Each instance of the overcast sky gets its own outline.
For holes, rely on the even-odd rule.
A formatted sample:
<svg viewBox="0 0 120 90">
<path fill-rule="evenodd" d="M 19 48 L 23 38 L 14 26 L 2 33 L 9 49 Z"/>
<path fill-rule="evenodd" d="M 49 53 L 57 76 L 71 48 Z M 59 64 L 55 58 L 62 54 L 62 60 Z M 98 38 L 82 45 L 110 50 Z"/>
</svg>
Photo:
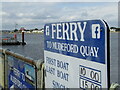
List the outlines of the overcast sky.
<svg viewBox="0 0 120 90">
<path fill-rule="evenodd" d="M 4 30 L 8 29 L 11 30 L 15 29 L 15 24 L 17 24 L 17 29 L 20 29 L 20 27 L 25 27 L 26 29 L 30 29 L 39 28 L 39 29 L 44 27 L 45 23 L 54 22 L 71 21 L 87 20 L 94 19 L 101 19 L 106 20 L 110 27 L 115 26 L 117 27 L 118 25 L 118 3 L 116 2 L 2 2 L 2 10 L 0 10 L 0 16 L 2 16 L 2 29 Z M 20 0 L 16 0 L 18 1 Z"/>
</svg>

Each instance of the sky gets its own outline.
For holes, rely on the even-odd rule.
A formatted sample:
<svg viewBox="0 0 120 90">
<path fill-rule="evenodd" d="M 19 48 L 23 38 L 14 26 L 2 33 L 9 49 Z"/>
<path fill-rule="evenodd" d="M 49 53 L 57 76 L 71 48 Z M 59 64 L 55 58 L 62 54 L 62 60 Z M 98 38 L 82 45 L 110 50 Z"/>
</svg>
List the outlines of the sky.
<svg viewBox="0 0 120 90">
<path fill-rule="evenodd" d="M 79 21 L 87 20 L 100 19 L 107 21 L 109 27 L 118 27 L 118 2 L 96 2 L 93 0 L 93 2 L 88 2 L 85 0 L 85 2 L 58 2 L 60 1 L 56 2 L 38 2 L 34 0 L 32 1 L 34 2 L 19 2 L 19 0 L 16 1 L 16 2 L 13 0 L 9 0 L 9 2 L 6 0 L 4 0 L 4 1 L 0 3 L 0 18 L 2 25 L 1 29 L 4 30 L 10 30 L 19 29 L 22 27 L 24 27 L 26 29 L 33 29 L 37 28 L 39 29 L 43 28 L 46 23 L 58 22 Z"/>
</svg>

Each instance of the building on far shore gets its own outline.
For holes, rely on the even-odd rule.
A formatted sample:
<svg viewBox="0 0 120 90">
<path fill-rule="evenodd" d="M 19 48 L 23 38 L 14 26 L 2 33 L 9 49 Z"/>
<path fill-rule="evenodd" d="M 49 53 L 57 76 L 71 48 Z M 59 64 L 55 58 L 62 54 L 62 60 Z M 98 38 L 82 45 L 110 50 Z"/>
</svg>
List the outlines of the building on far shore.
<svg viewBox="0 0 120 90">
<path fill-rule="evenodd" d="M 42 29 L 36 29 L 38 28 L 28 30 L 24 28 L 24 30 L 23 28 L 23 27 L 17 32 L 22 32 L 22 31 L 23 29 L 26 34 L 27 33 L 43 33 L 44 31 L 43 27 Z"/>
<path fill-rule="evenodd" d="M 43 27 L 42 29 L 33 29 L 26 32 L 27 33 L 31 33 L 29 32 L 34 33 L 43 33 L 44 31 Z"/>
<path fill-rule="evenodd" d="M 7 33 L 5 34 L 12 32 L 9 30 L 0 30 L 0 34 Z"/>
<path fill-rule="evenodd" d="M 22 27 L 22 29 L 21 27 L 18 31 L 18 29 L 12 30 L 0 30 L 0 34 L 4 33 L 8 34 L 7 33 L 9 34 L 10 33 L 21 33 L 23 31 L 26 33 L 44 33 L 44 28 L 40 29 L 34 28 L 36 29 L 29 29 L 29 30 Z"/>
<path fill-rule="evenodd" d="M 115 32 L 120 32 L 120 28 L 112 27 L 111 26 L 110 31 Z"/>
</svg>

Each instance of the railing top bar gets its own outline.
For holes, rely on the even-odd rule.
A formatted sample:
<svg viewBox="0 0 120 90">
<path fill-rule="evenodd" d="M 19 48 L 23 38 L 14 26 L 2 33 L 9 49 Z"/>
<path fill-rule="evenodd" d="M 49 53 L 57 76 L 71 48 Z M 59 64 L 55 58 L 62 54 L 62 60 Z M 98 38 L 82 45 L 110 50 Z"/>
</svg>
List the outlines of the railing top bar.
<svg viewBox="0 0 120 90">
<path fill-rule="evenodd" d="M 26 58 L 23 56 L 17 54 L 13 52 L 6 50 L 5 49 L 5 54 L 15 57 L 19 59 L 32 65 L 36 66 L 35 60 L 34 62 L 32 59 Z M 0 49 L 0 52 L 4 53 L 4 50 L 2 49 Z"/>
<path fill-rule="evenodd" d="M 22 56 L 20 56 L 16 54 L 12 53 L 8 51 L 4 52 L 8 55 L 10 55 L 15 57 L 23 61 L 33 65 L 37 65 L 36 64 L 33 60 L 26 58 Z"/>
</svg>

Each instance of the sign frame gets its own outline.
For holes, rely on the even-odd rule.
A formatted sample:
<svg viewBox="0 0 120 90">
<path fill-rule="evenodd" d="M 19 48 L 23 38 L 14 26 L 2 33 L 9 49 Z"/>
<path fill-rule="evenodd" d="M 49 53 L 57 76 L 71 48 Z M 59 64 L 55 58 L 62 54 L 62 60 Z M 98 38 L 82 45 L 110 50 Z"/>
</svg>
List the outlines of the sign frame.
<svg viewBox="0 0 120 90">
<path fill-rule="evenodd" d="M 107 78 L 108 76 L 108 88 L 110 88 L 110 30 L 108 25 L 106 21 L 103 20 L 106 25 L 107 30 L 106 28 L 107 32 L 107 38 L 106 36 L 107 40 L 107 70 L 108 68 L 107 72 L 108 70 L 107 74 L 108 72 Z"/>
<path fill-rule="evenodd" d="M 101 21 L 104 25 L 106 31 L 105 31 L 105 47 L 106 48 L 104 54 L 105 54 L 105 62 L 100 62 L 104 64 L 106 62 L 107 65 L 107 72 L 106 73 L 107 73 L 107 85 L 108 87 L 107 88 L 109 88 L 110 87 L 110 40 L 109 39 L 110 39 L 110 35 L 109 34 L 110 31 L 109 31 L 109 28 L 106 22 L 104 20 L 98 20 Z M 45 25 L 44 30 L 45 30 L 44 35 L 46 34 L 46 35 L 48 34 L 49 35 L 50 33 L 46 33 L 49 28 L 48 26 L 49 24 L 57 24 L 57 23 L 50 23 Z M 56 53 L 55 51 L 51 51 L 46 49 L 46 46 L 44 48 L 45 59 L 44 60 L 46 60 L 46 56 L 47 54 L 45 54 L 46 53 L 46 51 L 50 51 L 50 52 Z M 58 25 L 59 23 L 66 23 L 66 22 L 58 22 Z M 44 41 L 46 43 L 47 40 L 46 40 L 46 36 L 44 36 L 45 37 L 45 41 Z M 79 21 L 73 21 L 73 22 L 79 22 Z M 57 52 L 58 54 L 61 54 L 60 52 Z M 87 21 L 90 21 L 90 20 L 85 20 L 87 22 Z M 64 56 L 65 54 L 62 53 Z M 82 28 L 84 28 L 84 26 Z M 53 39 L 55 38 L 53 37 Z M 79 58 L 78 56 L 77 58 Z M 93 26 L 94 29 L 94 26 Z M 59 28 L 56 28 L 59 29 Z M 68 55 L 65 55 L 68 56 Z M 99 38 L 99 36 L 98 37 Z M 92 20 L 91 20 L 92 21 Z M 96 21 L 97 21 L 97 20 Z M 81 21 L 80 21 L 81 22 Z M 68 22 L 67 23 L 68 23 Z M 97 37 L 97 36 L 96 37 Z M 94 38 L 94 37 L 93 37 Z M 49 40 L 50 40 L 50 39 Z M 107 47 L 107 48 L 106 47 Z M 70 55 L 69 55 L 70 56 Z M 74 56 L 73 56 L 74 57 Z M 45 63 L 46 64 L 46 63 Z M 45 66 L 46 66 L 46 65 Z"/>
</svg>

